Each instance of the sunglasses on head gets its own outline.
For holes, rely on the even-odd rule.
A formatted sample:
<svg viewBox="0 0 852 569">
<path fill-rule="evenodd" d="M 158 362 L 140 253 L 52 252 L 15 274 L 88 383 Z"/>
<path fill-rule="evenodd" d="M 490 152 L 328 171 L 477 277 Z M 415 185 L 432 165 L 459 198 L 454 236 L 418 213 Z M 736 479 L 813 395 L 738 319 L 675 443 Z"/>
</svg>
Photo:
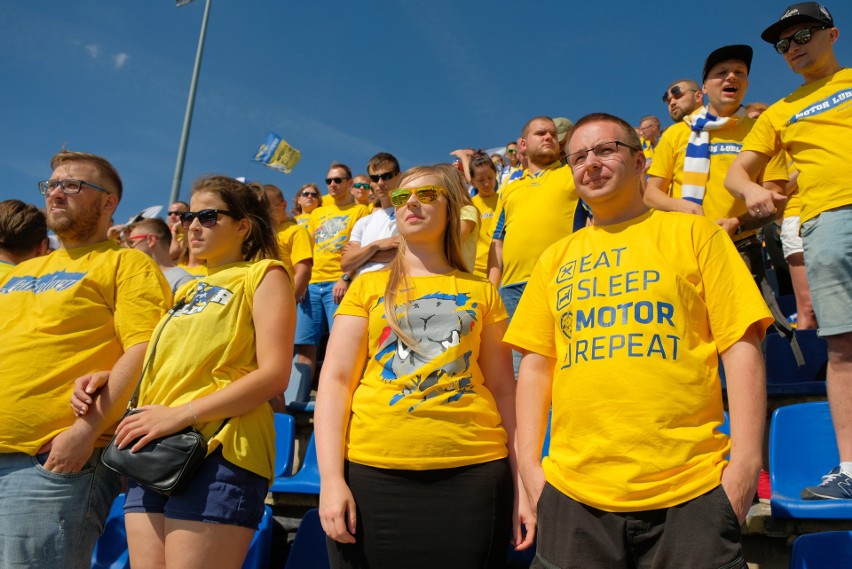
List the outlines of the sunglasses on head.
<svg viewBox="0 0 852 569">
<path fill-rule="evenodd" d="M 301 193 L 301 197 L 312 198 L 318 198 L 320 194 L 316 192 L 304 191 Z"/>
<path fill-rule="evenodd" d="M 370 190 L 371 188 L 370 184 L 366 183 L 356 183 L 352 186 L 356 189 L 359 189 Z"/>
<path fill-rule="evenodd" d="M 393 206 L 398 207 L 405 205 L 413 193 L 420 203 L 427 204 L 436 201 L 441 192 L 445 191 L 444 187 L 429 185 L 415 188 L 399 188 L 391 192 L 390 199 Z"/>
<path fill-rule="evenodd" d="M 392 171 L 379 174 L 374 174 L 368 175 L 373 182 L 377 183 L 381 180 L 386 181 L 392 180 L 391 179 L 400 173 L 397 171 Z"/>
<path fill-rule="evenodd" d="M 773 45 L 779 54 L 785 54 L 789 49 L 792 41 L 799 45 L 803 45 L 807 43 L 812 39 L 813 31 L 829 29 L 829 26 L 813 26 L 815 27 L 804 28 L 785 38 L 781 38 Z"/>
<path fill-rule="evenodd" d="M 197 212 L 193 212 L 189 211 L 180 213 L 180 217 L 181 223 L 184 228 L 189 228 L 194 220 L 197 218 L 201 226 L 207 228 L 214 227 L 218 222 L 218 215 L 226 215 L 232 218 L 236 219 L 236 216 L 227 210 L 213 209 L 205 209 Z"/>
<path fill-rule="evenodd" d="M 667 104 L 669 103 L 670 99 L 678 100 L 688 92 L 696 92 L 696 89 L 688 89 L 682 90 L 679 85 L 675 85 L 665 92 L 662 97 L 662 101 Z"/>
<path fill-rule="evenodd" d="M 326 177 L 325 182 L 327 185 L 331 185 L 333 183 L 340 185 L 344 180 L 348 180 L 351 178 L 345 177 L 334 177 L 332 178 L 327 178 Z"/>
</svg>

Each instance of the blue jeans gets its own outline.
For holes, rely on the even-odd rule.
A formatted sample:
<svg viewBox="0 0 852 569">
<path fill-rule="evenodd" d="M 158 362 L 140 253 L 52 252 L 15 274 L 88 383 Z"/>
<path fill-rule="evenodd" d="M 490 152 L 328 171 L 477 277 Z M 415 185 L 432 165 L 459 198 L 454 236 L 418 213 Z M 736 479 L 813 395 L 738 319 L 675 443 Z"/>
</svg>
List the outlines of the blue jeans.
<svg viewBox="0 0 852 569">
<path fill-rule="evenodd" d="M 0 453 L 0 569 L 19 569 L 24 567 L 86 569 L 90 568 L 93 549 L 102 531 L 111 506 L 120 489 L 120 478 L 100 463 L 101 449 L 96 449 L 80 472 L 69 474 L 50 473 L 41 466 L 49 454 L 31 456 L 21 453 Z"/>
<path fill-rule="evenodd" d="M 527 283 L 525 282 L 511 285 L 503 286 L 499 289 L 499 293 L 508 313 L 509 322 L 511 322 Z M 513 366 L 516 380 L 518 376 L 521 359 L 521 354 L 513 349 Z"/>
<path fill-rule="evenodd" d="M 337 281 L 326 281 L 328 282 L 313 283 L 309 284 L 304 297 L 297 307 L 297 324 L 294 344 L 299 345 L 319 345 L 323 334 L 328 333 L 332 326 L 334 315 L 338 305 L 334 301 L 332 291 Z"/>
</svg>

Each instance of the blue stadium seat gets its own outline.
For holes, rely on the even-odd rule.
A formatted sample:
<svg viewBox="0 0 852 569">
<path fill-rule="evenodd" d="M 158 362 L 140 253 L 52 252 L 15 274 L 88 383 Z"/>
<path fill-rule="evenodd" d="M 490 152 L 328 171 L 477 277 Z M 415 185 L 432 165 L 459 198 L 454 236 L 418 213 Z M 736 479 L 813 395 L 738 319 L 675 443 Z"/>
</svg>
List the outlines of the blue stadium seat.
<svg viewBox="0 0 852 569">
<path fill-rule="evenodd" d="M 257 530 L 254 535 L 242 567 L 242 569 L 267 569 L 269 562 L 272 542 L 273 518 L 271 507 L 267 505 L 265 508 L 264 514 Z"/>
<path fill-rule="evenodd" d="M 766 379 L 768 395 L 826 395 L 827 344 L 822 338 L 818 337 L 815 330 L 802 330 L 795 333 L 805 361 L 804 366 L 798 367 L 788 341 L 782 336 L 778 334 L 767 335 L 765 341 Z"/>
<path fill-rule="evenodd" d="M 314 435 L 312 432 L 306 451 L 302 467 L 295 475 L 288 477 L 276 478 L 271 488 L 271 492 L 313 494 L 318 495 L 320 490 L 320 480 L 316 452 Z"/>
<path fill-rule="evenodd" d="M 307 510 L 300 524 L 294 541 L 286 562 L 285 569 L 329 569 L 329 563 L 326 545 L 326 537 L 321 525 L 317 508 Z"/>
<path fill-rule="evenodd" d="M 828 402 L 809 402 L 781 407 L 774 412 L 770 428 L 769 451 L 772 496 L 770 501 L 772 516 L 780 518 L 823 519 L 852 519 L 852 500 L 802 500 L 800 494 L 804 487 L 818 484 L 821 478 L 840 462 Z"/>
<path fill-rule="evenodd" d="M 274 467 L 274 479 L 293 475 L 295 428 L 295 421 L 292 416 L 282 413 L 274 413 L 274 422 L 276 437 L 275 444 L 276 455 Z"/>
<path fill-rule="evenodd" d="M 836 569 L 844 567 L 852 567 L 852 531 L 831 531 L 800 535 L 793 543 L 789 569 Z"/>
<path fill-rule="evenodd" d="M 105 524 L 104 531 L 96 543 L 91 560 L 91 569 L 130 569 L 126 531 L 125 529 L 123 508 L 125 498 L 124 494 L 119 494 L 112 505 Z"/>
</svg>

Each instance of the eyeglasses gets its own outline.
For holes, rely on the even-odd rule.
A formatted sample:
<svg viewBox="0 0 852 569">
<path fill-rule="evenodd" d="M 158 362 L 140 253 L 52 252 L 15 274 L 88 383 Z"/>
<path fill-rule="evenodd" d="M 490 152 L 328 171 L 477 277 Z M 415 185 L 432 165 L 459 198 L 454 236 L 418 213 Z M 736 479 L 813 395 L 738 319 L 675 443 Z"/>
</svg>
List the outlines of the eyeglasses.
<svg viewBox="0 0 852 569">
<path fill-rule="evenodd" d="M 180 217 L 181 223 L 183 227 L 188 229 L 196 218 L 197 218 L 202 227 L 209 228 L 216 226 L 218 222 L 218 215 L 226 215 L 232 218 L 236 219 L 236 216 L 232 213 L 226 210 L 212 209 L 205 209 L 197 212 L 181 212 Z"/>
<path fill-rule="evenodd" d="M 671 98 L 678 100 L 688 92 L 697 92 L 697 89 L 688 89 L 682 90 L 679 85 L 675 85 L 665 92 L 662 97 L 662 101 L 667 104 L 669 103 Z"/>
<path fill-rule="evenodd" d="M 509 154 L 515 154 L 517 151 L 517 149 L 506 149 L 506 153 Z"/>
<path fill-rule="evenodd" d="M 169 211 L 167 212 L 168 216 L 175 216 L 179 217 L 182 212 L 177 210 L 172 210 L 174 211 Z"/>
<path fill-rule="evenodd" d="M 415 188 L 399 188 L 391 192 L 390 200 L 393 206 L 398 207 L 405 205 L 413 193 L 420 203 L 427 204 L 436 201 L 441 192 L 447 191 L 441 186 L 428 185 Z"/>
<path fill-rule="evenodd" d="M 348 180 L 352 178 L 344 177 L 334 177 L 332 178 L 327 178 L 326 177 L 325 182 L 327 185 L 331 185 L 333 183 L 340 185 L 344 180 Z"/>
<path fill-rule="evenodd" d="M 125 237 L 124 239 L 127 247 L 131 248 L 135 248 L 135 245 L 139 243 L 143 239 L 147 238 L 151 236 L 157 236 L 156 234 L 150 233 L 145 234 L 133 235 Z"/>
<path fill-rule="evenodd" d="M 315 199 L 319 197 L 319 193 L 306 191 L 304 191 L 300 194 L 302 198 L 303 197 L 308 198 L 313 198 Z"/>
<path fill-rule="evenodd" d="M 369 175 L 370 179 L 375 183 L 377 183 L 381 180 L 386 181 L 390 180 L 400 173 L 397 171 L 392 171 L 379 174 L 373 174 Z"/>
<path fill-rule="evenodd" d="M 356 189 L 360 189 L 369 190 L 371 189 L 371 185 L 367 183 L 356 183 L 352 186 Z"/>
<path fill-rule="evenodd" d="M 610 141 L 601 143 L 592 148 L 580 150 L 568 155 L 568 162 L 572 168 L 577 168 L 581 167 L 585 164 L 589 151 L 601 160 L 612 160 L 618 152 L 620 146 L 626 147 L 635 152 L 641 150 L 620 141 Z"/>
<path fill-rule="evenodd" d="M 780 54 L 785 54 L 789 49 L 792 41 L 799 45 L 803 45 L 807 43 L 812 39 L 813 31 L 829 29 L 829 26 L 816 26 L 814 27 L 804 28 L 785 38 L 781 38 L 774 44 L 776 51 Z"/>
<path fill-rule="evenodd" d="M 83 186 L 88 186 L 101 192 L 109 194 L 110 192 L 106 189 L 97 185 L 78 179 L 67 179 L 63 180 L 45 180 L 38 183 L 39 190 L 42 195 L 46 195 L 59 186 L 63 194 L 70 195 L 78 194 L 82 190 Z"/>
</svg>

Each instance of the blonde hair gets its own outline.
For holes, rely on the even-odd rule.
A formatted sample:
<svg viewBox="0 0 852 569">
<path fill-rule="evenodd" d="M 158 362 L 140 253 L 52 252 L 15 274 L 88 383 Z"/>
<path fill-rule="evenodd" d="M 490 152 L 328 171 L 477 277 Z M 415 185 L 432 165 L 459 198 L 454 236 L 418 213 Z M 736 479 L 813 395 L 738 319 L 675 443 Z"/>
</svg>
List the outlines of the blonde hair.
<svg viewBox="0 0 852 569">
<path fill-rule="evenodd" d="M 470 199 L 466 192 L 466 183 L 458 169 L 448 164 L 439 164 L 434 166 L 419 166 L 411 168 L 402 174 L 400 180 L 400 187 L 404 187 L 405 180 L 429 176 L 437 177 L 445 190 L 447 209 L 447 225 L 443 235 L 443 251 L 445 259 L 455 269 L 468 272 L 462 256 L 460 228 L 461 222 L 461 209 Z M 406 317 L 405 329 L 412 329 L 407 321 L 408 305 L 411 301 L 411 284 L 406 257 L 407 246 L 404 237 L 400 236 L 400 242 L 395 259 L 388 264 L 389 277 L 384 296 L 386 321 L 401 341 L 416 352 L 420 353 L 418 342 L 404 329 L 397 315 L 396 295 L 399 290 L 406 289 L 406 299 L 404 304 Z"/>
</svg>

